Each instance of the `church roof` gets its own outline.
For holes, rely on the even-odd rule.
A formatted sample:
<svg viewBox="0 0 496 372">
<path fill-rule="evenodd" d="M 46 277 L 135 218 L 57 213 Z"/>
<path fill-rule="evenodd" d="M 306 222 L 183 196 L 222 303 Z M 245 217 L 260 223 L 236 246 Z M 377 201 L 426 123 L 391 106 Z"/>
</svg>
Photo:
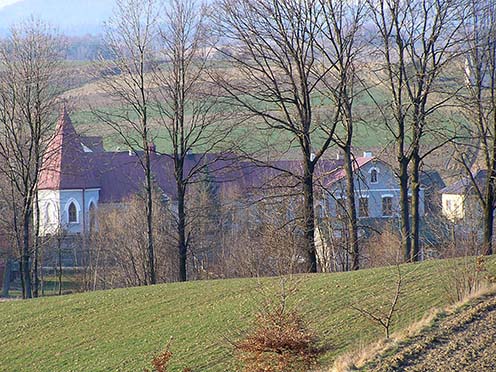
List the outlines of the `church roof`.
<svg viewBox="0 0 496 372">
<path fill-rule="evenodd" d="M 142 161 L 143 152 L 105 152 L 100 137 L 83 137 L 78 135 L 64 107 L 57 124 L 54 136 L 50 142 L 45 154 L 38 189 L 43 190 L 63 190 L 89 188 L 100 188 L 99 203 L 119 203 L 144 189 L 145 176 Z M 244 162 L 236 163 L 236 167 L 229 167 L 234 163 L 230 154 L 188 154 L 184 166 L 185 175 L 205 161 L 208 165 L 207 173 L 215 174 L 215 181 L 220 192 L 238 192 L 246 194 L 274 183 L 285 183 L 294 184 L 294 180 L 288 182 L 287 173 L 302 174 L 301 161 L 285 160 L 272 161 L 270 167 Z M 160 189 L 172 199 L 176 199 L 176 193 L 173 158 L 166 154 L 160 154 L 153 152 L 151 156 L 151 165 L 154 181 Z M 343 160 L 321 159 L 316 171 L 321 182 L 329 186 L 344 177 Z M 376 158 L 368 157 L 366 158 L 357 158 L 354 167 L 355 171 Z"/>
<path fill-rule="evenodd" d="M 99 187 L 98 183 L 94 177 L 91 165 L 88 161 L 88 153 L 84 151 L 80 136 L 76 132 L 74 127 L 65 107 L 61 113 L 56 126 L 54 136 L 49 143 L 44 155 L 38 187 L 40 190 L 47 189 L 58 190 L 88 188 Z"/>
</svg>

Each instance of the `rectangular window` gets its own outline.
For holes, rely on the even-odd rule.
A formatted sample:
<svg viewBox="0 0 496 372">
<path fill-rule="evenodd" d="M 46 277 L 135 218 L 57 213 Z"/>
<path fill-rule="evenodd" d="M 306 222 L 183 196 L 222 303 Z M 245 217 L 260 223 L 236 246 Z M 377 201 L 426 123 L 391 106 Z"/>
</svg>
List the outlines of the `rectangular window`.
<svg viewBox="0 0 496 372">
<path fill-rule="evenodd" d="M 452 211 L 454 209 L 452 205 L 452 200 L 446 200 L 446 207 L 448 211 Z"/>
<path fill-rule="evenodd" d="M 359 200 L 358 213 L 359 217 L 368 217 L 369 215 L 369 211 L 368 198 L 362 197 L 360 197 Z"/>
<path fill-rule="evenodd" d="M 382 198 L 382 215 L 387 217 L 392 216 L 393 212 L 393 206 L 392 201 L 393 203 L 393 198 L 388 196 Z"/>
</svg>

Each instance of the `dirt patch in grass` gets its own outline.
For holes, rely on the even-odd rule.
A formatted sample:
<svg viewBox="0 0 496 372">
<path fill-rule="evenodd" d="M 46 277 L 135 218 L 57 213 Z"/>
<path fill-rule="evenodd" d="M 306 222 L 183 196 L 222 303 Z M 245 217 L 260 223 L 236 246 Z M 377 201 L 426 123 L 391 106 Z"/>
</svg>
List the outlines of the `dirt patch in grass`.
<svg viewBox="0 0 496 372">
<path fill-rule="evenodd" d="M 496 371 L 496 317 L 496 297 L 494 293 L 468 303 L 453 314 L 446 317 L 440 316 L 429 329 L 427 329 L 418 336 L 403 343 L 389 357 L 387 352 L 362 369 L 369 371 L 484 371 Z"/>
</svg>

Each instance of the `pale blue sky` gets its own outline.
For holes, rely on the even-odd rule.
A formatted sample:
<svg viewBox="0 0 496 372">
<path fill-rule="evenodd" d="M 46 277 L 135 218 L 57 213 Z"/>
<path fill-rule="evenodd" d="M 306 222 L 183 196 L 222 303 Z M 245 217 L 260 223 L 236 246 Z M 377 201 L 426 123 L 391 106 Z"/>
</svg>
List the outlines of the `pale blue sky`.
<svg viewBox="0 0 496 372">
<path fill-rule="evenodd" d="M 0 9 L 4 7 L 20 1 L 22 0 L 0 0 Z"/>
</svg>

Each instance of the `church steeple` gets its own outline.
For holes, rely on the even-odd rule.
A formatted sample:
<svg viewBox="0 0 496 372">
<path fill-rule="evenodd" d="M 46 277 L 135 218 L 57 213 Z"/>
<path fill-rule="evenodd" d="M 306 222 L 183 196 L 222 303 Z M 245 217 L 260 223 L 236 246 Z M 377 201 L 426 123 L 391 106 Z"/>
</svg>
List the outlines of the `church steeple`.
<svg viewBox="0 0 496 372">
<path fill-rule="evenodd" d="M 38 190 L 47 189 L 55 190 L 70 189 L 77 189 L 97 186 L 96 181 L 89 166 L 89 159 L 86 158 L 81 142 L 81 140 L 74 127 L 65 106 L 64 105 L 56 125 L 54 136 L 51 138 L 45 151 L 38 186 Z"/>
</svg>

